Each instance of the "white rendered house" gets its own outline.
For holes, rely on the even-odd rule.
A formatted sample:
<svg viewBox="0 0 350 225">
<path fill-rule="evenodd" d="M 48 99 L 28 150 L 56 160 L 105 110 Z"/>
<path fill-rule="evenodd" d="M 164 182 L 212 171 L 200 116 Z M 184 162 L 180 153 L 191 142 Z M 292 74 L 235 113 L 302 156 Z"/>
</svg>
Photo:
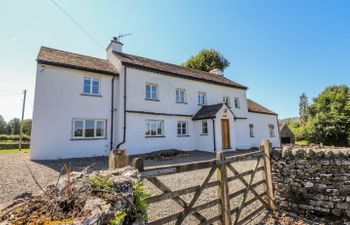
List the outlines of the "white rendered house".
<svg viewBox="0 0 350 225">
<path fill-rule="evenodd" d="M 225 149 L 230 150 L 256 148 L 263 139 L 269 139 L 275 148 L 281 145 L 278 131 L 277 114 L 246 98 L 247 87 L 225 78 L 221 70 L 214 70 L 209 73 L 159 61 L 128 54 L 122 52 L 122 43 L 114 39 L 108 47 L 106 60 L 44 47 L 41 48 L 38 57 L 33 118 L 30 158 L 36 160 L 98 156 L 107 155 L 111 149 L 118 148 L 127 149 L 130 154 L 138 154 L 167 149 L 215 151 Z"/>
</svg>

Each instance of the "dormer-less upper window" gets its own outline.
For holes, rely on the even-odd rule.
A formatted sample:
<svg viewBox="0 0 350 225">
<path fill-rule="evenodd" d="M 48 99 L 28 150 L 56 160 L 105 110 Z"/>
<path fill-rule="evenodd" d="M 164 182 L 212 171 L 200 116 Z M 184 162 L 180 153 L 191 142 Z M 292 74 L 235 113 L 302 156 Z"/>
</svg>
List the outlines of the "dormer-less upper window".
<svg viewBox="0 0 350 225">
<path fill-rule="evenodd" d="M 158 86 L 159 85 L 148 83 L 146 85 L 146 96 L 145 96 L 147 100 L 159 100 L 159 95 Z"/>
<path fill-rule="evenodd" d="M 84 82 L 83 93 L 89 95 L 100 95 L 100 78 L 90 77 L 84 77 Z"/>
<path fill-rule="evenodd" d="M 240 108 L 240 102 L 238 97 L 235 97 L 234 100 L 235 108 Z"/>
<path fill-rule="evenodd" d="M 227 105 L 227 107 L 231 108 L 229 107 L 231 107 L 230 98 L 229 96 L 224 96 L 223 99 L 223 103 Z"/>
<path fill-rule="evenodd" d="M 206 105 L 207 103 L 206 93 L 204 92 L 198 92 L 198 105 Z"/>
</svg>

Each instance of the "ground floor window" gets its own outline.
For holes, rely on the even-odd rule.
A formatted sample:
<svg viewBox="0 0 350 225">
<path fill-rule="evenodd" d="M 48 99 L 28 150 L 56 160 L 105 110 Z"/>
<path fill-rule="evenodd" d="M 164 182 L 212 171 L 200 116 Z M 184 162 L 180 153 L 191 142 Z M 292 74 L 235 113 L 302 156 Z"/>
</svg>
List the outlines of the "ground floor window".
<svg viewBox="0 0 350 225">
<path fill-rule="evenodd" d="M 250 137 L 254 137 L 254 125 L 253 124 L 249 124 L 249 127 Z"/>
<path fill-rule="evenodd" d="M 268 125 L 269 129 L 269 133 L 270 137 L 275 137 L 275 128 L 273 124 L 270 124 Z"/>
<path fill-rule="evenodd" d="M 208 134 L 208 124 L 206 120 L 204 120 L 203 122 L 202 120 L 202 125 L 201 134 L 206 134 L 204 135 Z"/>
<path fill-rule="evenodd" d="M 145 135 L 148 136 L 163 136 L 164 122 L 165 121 L 159 120 L 146 120 L 145 131 Z"/>
<path fill-rule="evenodd" d="M 85 119 L 73 119 L 73 138 L 79 139 L 84 138 L 105 138 L 106 136 L 106 131 L 105 133 L 106 127 L 106 120 Z"/>
<path fill-rule="evenodd" d="M 188 123 L 185 121 L 179 121 L 177 124 L 177 134 L 180 135 L 188 135 Z"/>
</svg>

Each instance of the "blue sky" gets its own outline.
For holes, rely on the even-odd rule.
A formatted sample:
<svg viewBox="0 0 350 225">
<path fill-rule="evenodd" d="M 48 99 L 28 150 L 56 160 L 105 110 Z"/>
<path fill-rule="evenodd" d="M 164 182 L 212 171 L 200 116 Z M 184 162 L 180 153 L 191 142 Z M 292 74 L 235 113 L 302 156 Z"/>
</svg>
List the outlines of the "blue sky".
<svg viewBox="0 0 350 225">
<path fill-rule="evenodd" d="M 124 51 L 130 53 L 173 63 L 180 64 L 203 48 L 213 48 L 220 51 L 232 64 L 225 71 L 226 77 L 249 87 L 248 96 L 279 114 L 280 118 L 298 116 L 298 104 L 300 93 L 305 92 L 312 99 L 328 85 L 341 84 L 350 84 L 350 1 L 296 0 L 284 1 L 276 0 L 252 1 L 248 0 L 234 1 L 154 0 L 150 1 L 80 0 L 55 0 L 100 42 L 101 47 L 93 41 L 74 24 L 49 0 L 22 1 L 18 0 L 0 0 L 0 114 L 8 120 L 14 117 L 20 117 L 21 105 L 21 97 L 20 92 L 24 89 L 28 89 L 29 97 L 25 118 L 31 118 L 36 68 L 36 56 L 41 45 L 52 47 L 103 58 L 105 57 L 105 48 L 112 37 L 121 33 L 133 33 L 123 39 Z"/>
</svg>

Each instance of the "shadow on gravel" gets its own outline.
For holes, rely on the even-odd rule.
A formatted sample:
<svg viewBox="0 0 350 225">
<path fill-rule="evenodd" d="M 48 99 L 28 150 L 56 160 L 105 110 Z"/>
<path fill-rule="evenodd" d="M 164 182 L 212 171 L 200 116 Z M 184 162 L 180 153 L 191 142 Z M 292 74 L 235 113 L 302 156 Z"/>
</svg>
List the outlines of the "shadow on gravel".
<svg viewBox="0 0 350 225">
<path fill-rule="evenodd" d="M 154 166 L 169 165 L 181 163 L 188 163 L 215 159 L 215 153 L 210 152 L 198 151 L 163 150 L 161 151 L 156 151 L 151 153 L 136 155 L 130 155 L 129 158 L 130 163 L 136 157 L 144 159 L 145 166 L 148 167 Z M 93 170 L 108 170 L 108 157 L 104 156 L 99 157 L 77 158 L 68 159 L 54 160 L 43 160 L 31 161 L 50 168 L 58 172 L 61 171 L 62 167 L 66 164 L 70 166 L 73 171 L 82 171 L 84 168 L 89 167 Z M 251 149 L 249 150 L 245 150 L 229 151 L 225 153 L 225 156 L 230 156 L 242 154 L 257 150 L 258 149 Z"/>
</svg>

